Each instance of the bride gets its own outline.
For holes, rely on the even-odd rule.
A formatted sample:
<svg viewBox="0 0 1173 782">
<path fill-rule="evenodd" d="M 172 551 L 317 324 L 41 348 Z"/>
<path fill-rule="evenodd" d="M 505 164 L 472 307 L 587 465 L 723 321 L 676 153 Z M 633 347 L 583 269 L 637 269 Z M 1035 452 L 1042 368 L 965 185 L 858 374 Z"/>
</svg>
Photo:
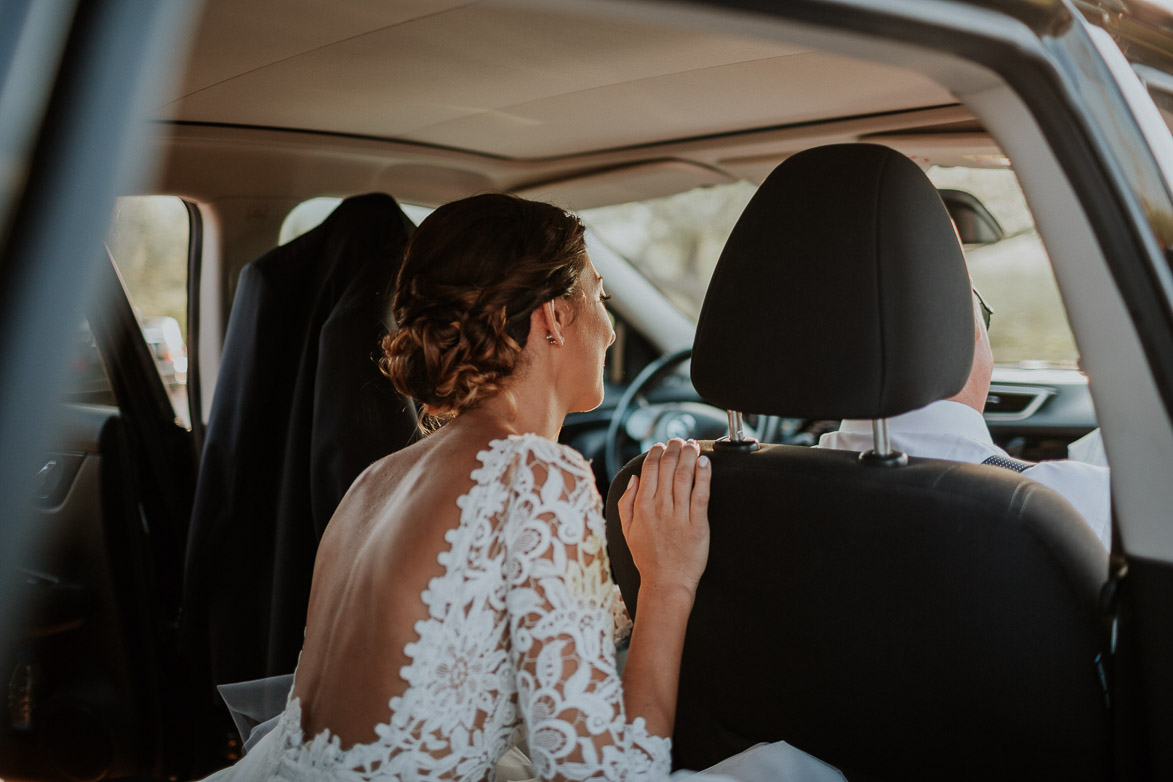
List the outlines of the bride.
<svg viewBox="0 0 1173 782">
<path fill-rule="evenodd" d="M 443 425 L 416 444 L 374 463 L 354 482 L 321 539 L 315 563 L 303 649 L 288 701 L 275 726 L 238 764 L 217 774 L 216 779 L 493 779 L 498 762 L 516 739 L 523 739 L 539 779 L 665 779 L 670 773 L 670 745 L 685 627 L 708 553 L 710 465 L 694 441 L 655 446 L 619 501 L 622 529 L 641 576 L 639 608 L 622 681 L 615 665 L 611 584 L 600 501 L 591 467 L 577 452 L 556 442 L 565 415 L 601 404 L 604 354 L 614 339 L 601 278 L 586 254 L 582 224 L 555 206 L 490 193 L 447 204 L 428 217 L 413 236 L 399 278 L 393 312 L 400 329 L 384 340 L 383 369 L 400 391 L 416 399 L 427 416 Z"/>
</svg>

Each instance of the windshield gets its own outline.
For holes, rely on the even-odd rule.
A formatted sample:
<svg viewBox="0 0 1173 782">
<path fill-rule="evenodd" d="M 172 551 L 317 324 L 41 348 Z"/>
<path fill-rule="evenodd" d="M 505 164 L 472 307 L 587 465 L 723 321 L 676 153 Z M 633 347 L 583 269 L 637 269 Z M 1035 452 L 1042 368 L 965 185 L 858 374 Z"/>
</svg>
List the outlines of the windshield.
<svg viewBox="0 0 1173 782">
<path fill-rule="evenodd" d="M 981 161 L 997 167 L 932 167 L 926 172 L 937 188 L 959 190 L 977 197 L 999 223 L 1005 236 L 992 243 L 966 246 L 965 251 L 974 284 L 994 311 L 989 335 L 997 364 L 1075 366 L 1078 355 L 1051 270 L 1051 265 L 1012 170 L 1001 166 L 1005 159 Z M 696 320 L 708 282 L 727 237 L 756 188 L 752 183 L 741 181 L 729 184 L 705 187 L 666 197 L 581 211 L 582 219 L 603 242 L 630 261 L 675 304 Z"/>
</svg>

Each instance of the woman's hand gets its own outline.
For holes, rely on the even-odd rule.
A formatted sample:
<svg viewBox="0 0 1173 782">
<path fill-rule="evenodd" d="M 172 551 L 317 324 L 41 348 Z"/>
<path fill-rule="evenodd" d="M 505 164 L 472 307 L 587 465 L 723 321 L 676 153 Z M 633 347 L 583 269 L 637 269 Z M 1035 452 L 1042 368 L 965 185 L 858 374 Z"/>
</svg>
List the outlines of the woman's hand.
<svg viewBox="0 0 1173 782">
<path fill-rule="evenodd" d="M 657 444 L 647 454 L 639 478 L 633 476 L 618 505 L 623 532 L 641 578 L 638 607 L 623 679 L 625 704 L 628 716 L 644 718 L 648 731 L 654 735 L 671 737 L 674 723 L 681 657 L 688 618 L 695 599 L 697 585 L 706 565 L 709 546 L 709 528 L 707 510 L 712 469 L 708 459 L 699 456 L 699 445 L 673 438 L 667 445 Z"/>
<path fill-rule="evenodd" d="M 618 505 L 622 529 L 641 579 L 641 595 L 647 590 L 658 591 L 684 587 L 693 595 L 706 565 L 709 546 L 709 526 L 707 514 L 712 469 L 708 457 L 700 457 L 700 448 L 696 442 L 673 439 L 667 444 L 654 445 L 646 457 L 639 477 L 633 476 Z"/>
</svg>

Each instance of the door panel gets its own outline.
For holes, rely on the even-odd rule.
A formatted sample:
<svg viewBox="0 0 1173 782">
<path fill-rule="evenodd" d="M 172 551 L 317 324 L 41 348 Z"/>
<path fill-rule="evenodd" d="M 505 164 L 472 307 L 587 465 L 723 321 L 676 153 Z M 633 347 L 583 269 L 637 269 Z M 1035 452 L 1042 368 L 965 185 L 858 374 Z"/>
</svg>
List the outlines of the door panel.
<svg viewBox="0 0 1173 782">
<path fill-rule="evenodd" d="M 0 680 L 8 684 L 8 712 L 0 727 L 0 777 L 83 780 L 127 776 L 193 776 L 189 736 L 185 734 L 185 683 L 175 644 L 183 547 L 195 467 L 189 432 L 176 424 L 170 399 L 111 260 L 107 257 L 99 294 L 74 345 L 73 382 L 56 409 L 54 446 L 36 465 L 29 484 L 38 546 L 23 553 L 10 586 L 23 613 L 16 621 L 15 641 L 0 656 Z"/>
<path fill-rule="evenodd" d="M 46 455 L 48 478 L 35 485 L 33 523 L 39 528 L 41 545 L 21 561 L 18 601 L 23 613 L 15 641 L 3 660 L 4 681 L 8 684 L 8 711 L 0 732 L 0 776 L 86 779 L 153 772 L 159 764 L 159 647 L 142 597 L 150 592 L 146 531 L 138 508 L 136 479 L 125 467 L 135 462 L 127 452 L 127 438 L 120 410 L 109 406 L 63 405 L 60 409 L 61 434 L 58 449 Z"/>
</svg>

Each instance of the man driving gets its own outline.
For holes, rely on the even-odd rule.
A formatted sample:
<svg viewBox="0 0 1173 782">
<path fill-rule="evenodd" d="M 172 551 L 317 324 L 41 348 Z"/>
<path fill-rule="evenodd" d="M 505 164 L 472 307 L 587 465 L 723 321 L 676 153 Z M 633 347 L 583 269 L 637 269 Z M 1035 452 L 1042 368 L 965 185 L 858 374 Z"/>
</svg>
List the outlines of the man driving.
<svg viewBox="0 0 1173 782">
<path fill-rule="evenodd" d="M 1109 468 L 1068 459 L 1034 462 L 1016 459 L 994 443 L 983 417 L 993 366 L 993 358 L 988 332 L 992 311 L 974 288 L 975 340 L 973 364 L 966 385 L 955 395 L 910 412 L 887 419 L 892 448 L 912 456 L 992 465 L 1016 471 L 1054 490 L 1075 507 L 1105 547 L 1109 549 L 1111 536 Z M 817 447 L 865 452 L 873 447 L 872 421 L 867 420 L 843 420 L 838 431 L 823 434 Z"/>
</svg>

